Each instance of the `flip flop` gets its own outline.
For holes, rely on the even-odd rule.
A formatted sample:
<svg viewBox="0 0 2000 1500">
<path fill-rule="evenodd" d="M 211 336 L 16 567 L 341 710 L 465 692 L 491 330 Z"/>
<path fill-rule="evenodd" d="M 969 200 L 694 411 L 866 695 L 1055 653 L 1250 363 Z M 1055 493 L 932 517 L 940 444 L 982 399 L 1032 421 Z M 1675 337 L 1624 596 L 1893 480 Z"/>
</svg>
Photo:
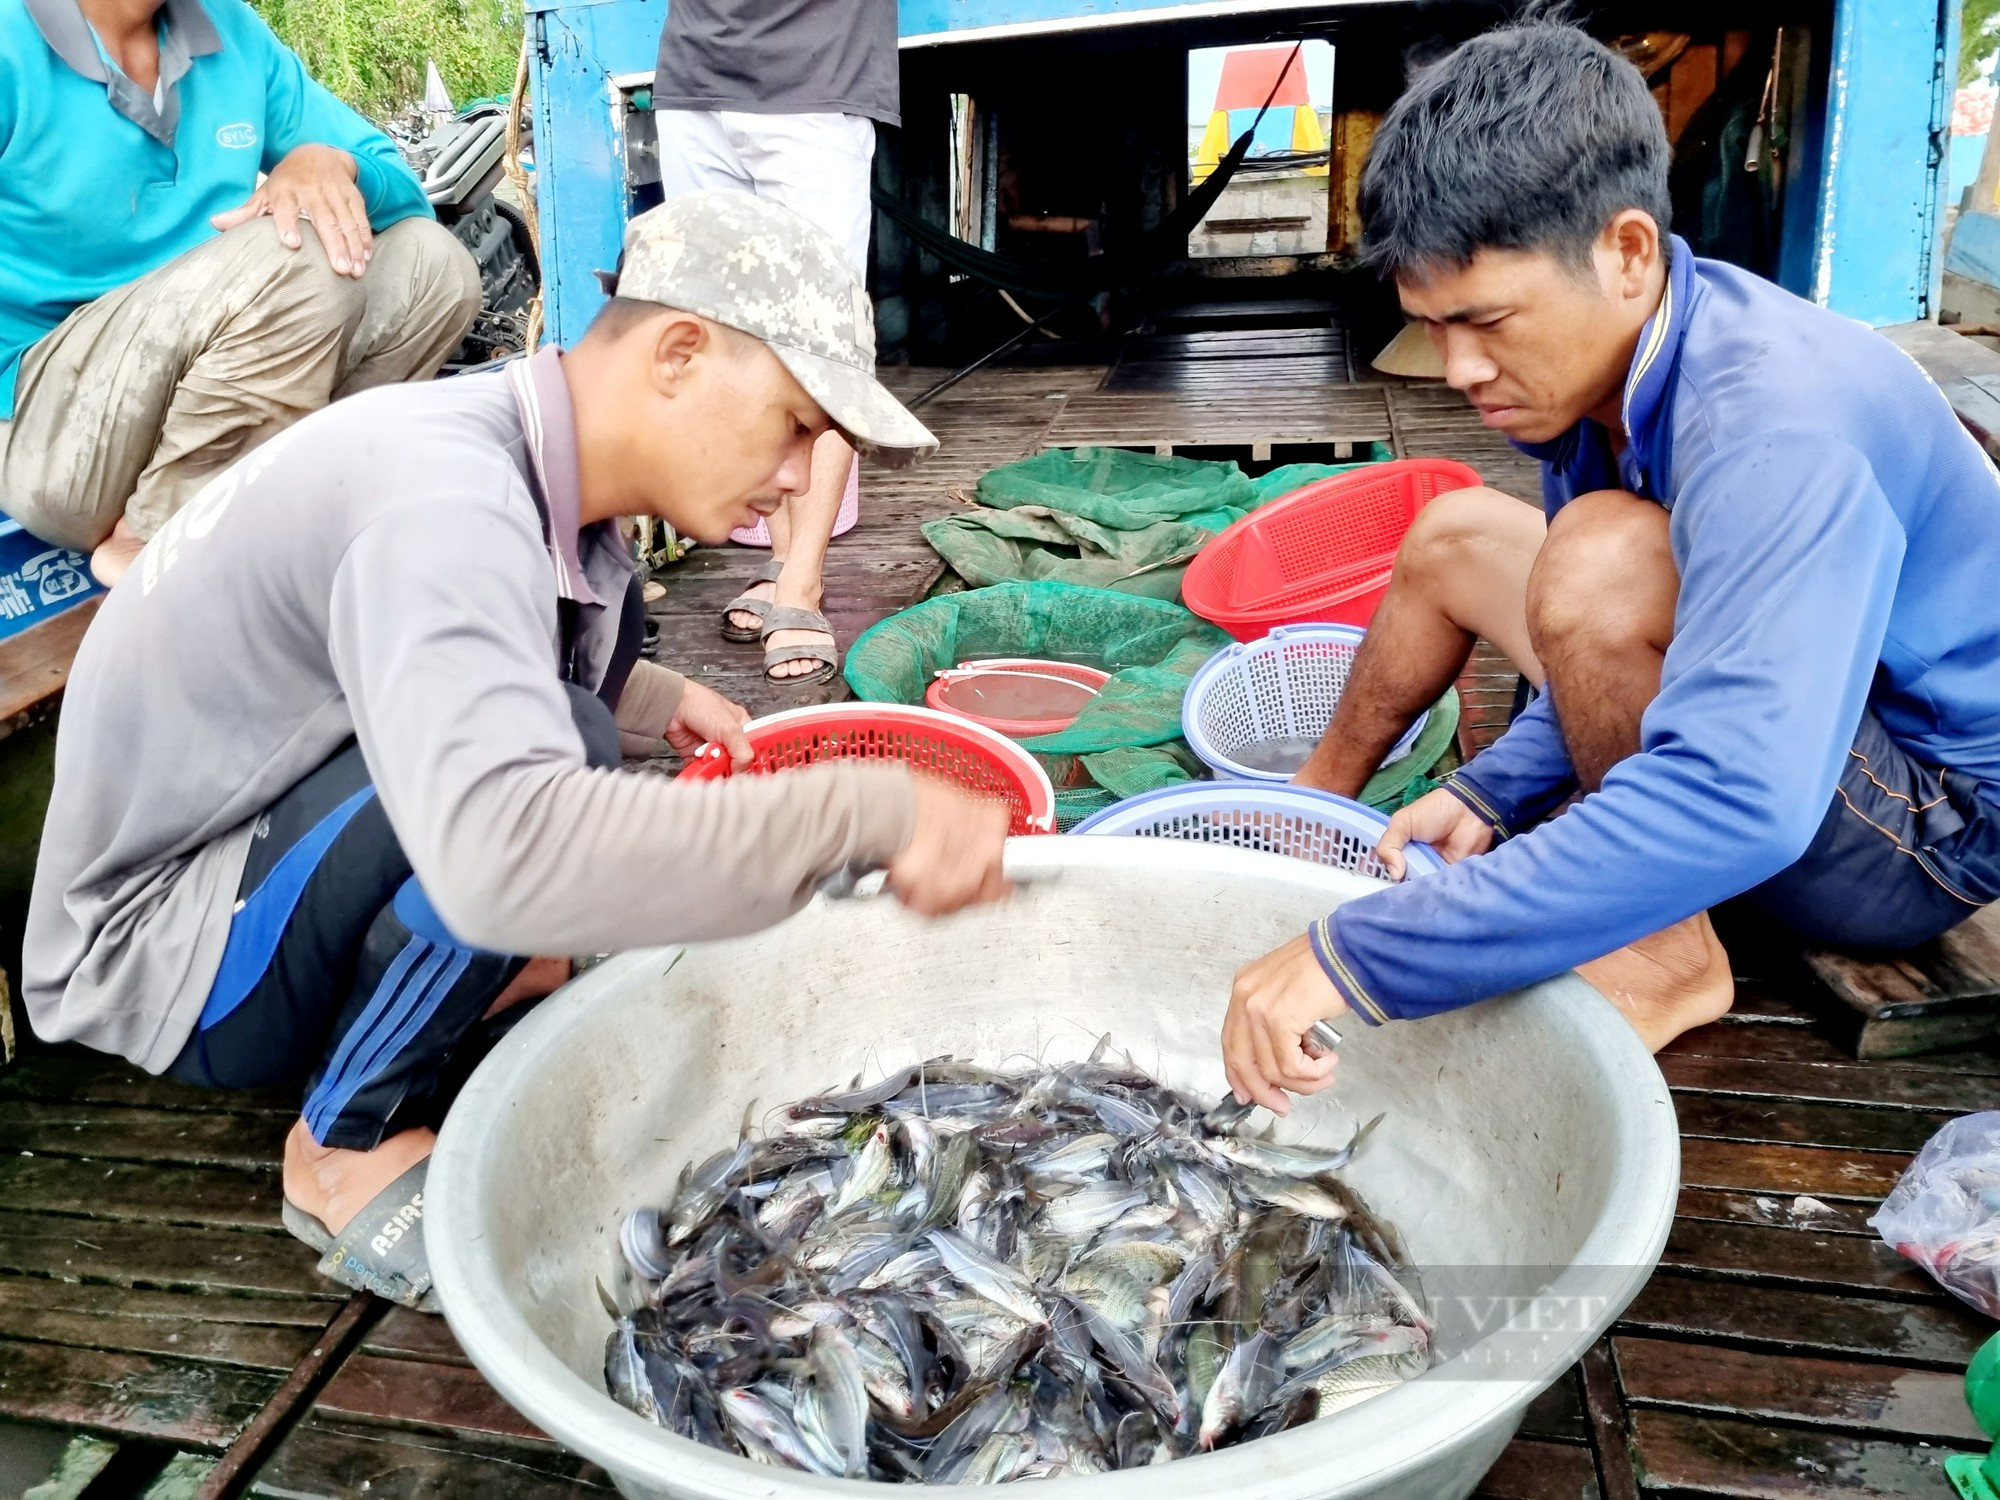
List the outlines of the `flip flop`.
<svg viewBox="0 0 2000 1500">
<path fill-rule="evenodd" d="M 762 624 L 773 606 L 770 600 L 749 597 L 748 588 L 725 606 L 721 618 L 720 635 L 726 641 L 739 644 L 754 642 L 760 639 Z M 775 584 L 783 568 L 782 562 L 774 559 L 764 564 L 754 576 L 750 588 L 765 583 Z M 737 612 L 749 613 L 757 617 L 761 626 L 746 629 L 732 623 L 730 615 Z"/>
<path fill-rule="evenodd" d="M 374 1294 L 425 1313 L 440 1312 L 422 1239 L 423 1191 L 429 1159 L 414 1165 L 370 1201 L 337 1237 L 320 1220 L 286 1200 L 281 1207 L 285 1228 L 320 1254 L 318 1273 L 341 1285 Z"/>
<path fill-rule="evenodd" d="M 779 686 L 809 686 L 830 680 L 838 670 L 839 654 L 826 616 L 821 612 L 789 606 L 772 606 L 765 612 L 760 638 L 765 641 L 764 674 L 767 681 Z M 816 644 L 770 647 L 768 641 L 771 635 L 782 630 L 806 630 L 824 633 L 830 638 L 825 645 Z M 771 670 L 775 665 L 798 660 L 814 661 L 821 664 L 817 670 L 797 675 L 774 675 Z"/>
</svg>

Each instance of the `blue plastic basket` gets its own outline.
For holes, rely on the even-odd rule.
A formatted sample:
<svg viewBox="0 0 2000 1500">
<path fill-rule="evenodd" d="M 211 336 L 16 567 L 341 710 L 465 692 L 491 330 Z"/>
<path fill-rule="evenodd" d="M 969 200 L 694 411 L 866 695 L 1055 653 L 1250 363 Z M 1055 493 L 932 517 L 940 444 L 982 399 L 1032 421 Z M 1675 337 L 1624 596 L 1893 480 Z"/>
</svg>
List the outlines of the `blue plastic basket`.
<svg viewBox="0 0 2000 1500">
<path fill-rule="evenodd" d="M 1191 680 L 1182 705 L 1183 736 L 1195 753 L 1218 777 L 1275 784 L 1289 783 L 1291 771 L 1261 769 L 1236 758 L 1253 746 L 1280 740 L 1318 741 L 1329 725 L 1365 632 L 1358 625 L 1304 624 L 1278 627 L 1258 640 L 1228 646 L 1209 659 Z M 1427 710 L 1392 747 L 1383 763 L 1389 765 L 1409 753 L 1429 719 Z"/>
<path fill-rule="evenodd" d="M 1095 814 L 1077 825 L 1071 833 L 1157 837 L 1226 844 L 1290 856 L 1378 878 L 1390 878 L 1374 849 L 1388 826 L 1388 817 L 1352 800 L 1309 788 L 1222 783 L 1199 783 L 1145 792 Z M 1405 848 L 1411 877 L 1443 870 L 1446 862 L 1427 845 L 1412 843 Z"/>
</svg>

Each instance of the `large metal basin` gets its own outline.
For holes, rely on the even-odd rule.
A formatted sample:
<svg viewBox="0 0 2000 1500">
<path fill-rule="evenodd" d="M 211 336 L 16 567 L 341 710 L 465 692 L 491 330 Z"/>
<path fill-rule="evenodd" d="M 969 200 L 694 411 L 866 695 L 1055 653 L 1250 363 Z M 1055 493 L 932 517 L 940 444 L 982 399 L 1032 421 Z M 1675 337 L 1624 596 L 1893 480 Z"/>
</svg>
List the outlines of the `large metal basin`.
<svg viewBox="0 0 2000 1500">
<path fill-rule="evenodd" d="M 683 1163 L 733 1141 L 744 1113 L 943 1052 L 991 1063 L 1082 1056 L 1105 1031 L 1170 1084 L 1220 1094 L 1218 1036 L 1233 969 L 1374 882 L 1274 855 L 1150 839 L 1046 837 L 1015 841 L 1008 857 L 1024 882 L 1010 904 L 926 923 L 887 899 L 819 902 L 779 928 L 744 940 L 626 954 L 589 972 L 543 1005 L 480 1068 L 445 1123 L 430 1176 L 425 1234 L 447 1317 L 469 1356 L 507 1399 L 562 1443 L 602 1464 L 628 1496 L 776 1500 L 853 1492 L 859 1483 L 785 1473 L 685 1441 L 617 1407 L 601 1390 L 602 1348 L 611 1324 L 592 1283 L 615 1263 L 617 1225 L 632 1206 L 665 1200 Z M 1678 1142 L 1669 1094 L 1652 1059 L 1610 1004 L 1573 975 L 1468 1011 L 1379 1029 L 1348 1021 L 1337 1092 L 1301 1103 L 1284 1136 L 1338 1142 L 1356 1119 L 1388 1112 L 1349 1176 L 1373 1207 L 1400 1227 L 1440 1312 L 1446 1362 L 1414 1382 L 1342 1414 L 1257 1442 L 1147 1470 L 1053 1482 L 1073 1497 L 1463 1500 L 1508 1441 L 1528 1401 L 1579 1357 L 1645 1281 L 1665 1241 L 1678 1184 Z M 1541 1292 L 1498 1313 L 1495 1296 Z"/>
</svg>

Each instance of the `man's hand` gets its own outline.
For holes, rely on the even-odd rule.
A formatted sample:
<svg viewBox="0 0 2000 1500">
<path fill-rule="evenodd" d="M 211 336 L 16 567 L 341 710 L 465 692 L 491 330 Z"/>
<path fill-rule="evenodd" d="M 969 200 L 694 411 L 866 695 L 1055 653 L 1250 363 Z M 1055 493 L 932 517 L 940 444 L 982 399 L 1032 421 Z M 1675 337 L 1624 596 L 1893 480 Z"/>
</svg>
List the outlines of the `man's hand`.
<svg viewBox="0 0 2000 1500">
<path fill-rule="evenodd" d="M 1348 1008 L 1323 971 L 1306 935 L 1302 935 L 1237 971 L 1222 1034 L 1225 1074 L 1238 1101 L 1259 1103 L 1282 1117 L 1292 1107 L 1286 1091 L 1309 1095 L 1332 1083 L 1337 1058 L 1307 1051 L 1306 1036 L 1315 1022 L 1340 1015 Z"/>
<path fill-rule="evenodd" d="M 743 728 L 751 716 L 745 708 L 702 684 L 689 679 L 685 684 L 679 705 L 663 736 L 680 755 L 691 756 L 703 743 L 715 743 L 729 753 L 733 770 L 743 770 L 751 764 L 754 754 Z"/>
<path fill-rule="evenodd" d="M 920 775 L 915 777 L 916 818 L 910 843 L 888 864 L 888 886 L 905 905 L 925 915 L 942 915 L 966 906 L 1000 900 L 1009 890 L 1001 862 L 1010 816 L 1003 804 L 970 798 L 937 780 Z"/>
<path fill-rule="evenodd" d="M 372 254 L 372 233 L 364 201 L 356 185 L 357 165 L 351 154 L 333 147 L 309 144 L 296 147 L 277 164 L 247 201 L 238 207 L 210 218 L 212 227 L 223 232 L 267 214 L 273 217 L 282 243 L 295 250 L 302 246 L 301 218 L 311 220 L 335 273 L 359 279 L 365 272 Z"/>
<path fill-rule="evenodd" d="M 1375 850 L 1397 881 L 1405 877 L 1407 866 L 1402 848 L 1412 841 L 1429 844 L 1449 864 L 1488 852 L 1494 841 L 1494 828 L 1451 792 L 1440 787 L 1395 813 Z"/>
</svg>

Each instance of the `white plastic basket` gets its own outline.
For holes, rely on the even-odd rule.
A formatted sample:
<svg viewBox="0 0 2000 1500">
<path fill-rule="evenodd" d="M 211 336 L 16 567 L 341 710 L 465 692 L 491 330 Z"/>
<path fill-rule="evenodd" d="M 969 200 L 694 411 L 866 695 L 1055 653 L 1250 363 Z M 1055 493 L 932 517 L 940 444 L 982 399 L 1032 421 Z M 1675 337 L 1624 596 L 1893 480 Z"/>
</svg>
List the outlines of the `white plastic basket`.
<svg viewBox="0 0 2000 1500">
<path fill-rule="evenodd" d="M 1281 854 L 1377 878 L 1391 878 L 1374 851 L 1389 822 L 1383 814 L 1345 798 L 1310 788 L 1222 783 L 1195 783 L 1144 792 L 1095 814 L 1070 831 L 1076 835 L 1124 835 L 1219 843 Z M 1444 869 L 1446 862 L 1427 845 L 1414 843 L 1405 847 L 1409 874 L 1412 878 Z"/>
<path fill-rule="evenodd" d="M 1252 747 L 1280 740 L 1318 741 L 1330 723 L 1364 634 L 1362 627 L 1339 624 L 1304 624 L 1278 627 L 1256 641 L 1231 645 L 1210 658 L 1191 680 L 1182 705 L 1183 735 L 1196 754 L 1218 777 L 1275 784 L 1290 782 L 1290 771 L 1261 769 L 1238 758 Z M 1408 754 L 1429 720 L 1427 709 L 1392 747 L 1382 764 L 1390 764 Z"/>
</svg>

